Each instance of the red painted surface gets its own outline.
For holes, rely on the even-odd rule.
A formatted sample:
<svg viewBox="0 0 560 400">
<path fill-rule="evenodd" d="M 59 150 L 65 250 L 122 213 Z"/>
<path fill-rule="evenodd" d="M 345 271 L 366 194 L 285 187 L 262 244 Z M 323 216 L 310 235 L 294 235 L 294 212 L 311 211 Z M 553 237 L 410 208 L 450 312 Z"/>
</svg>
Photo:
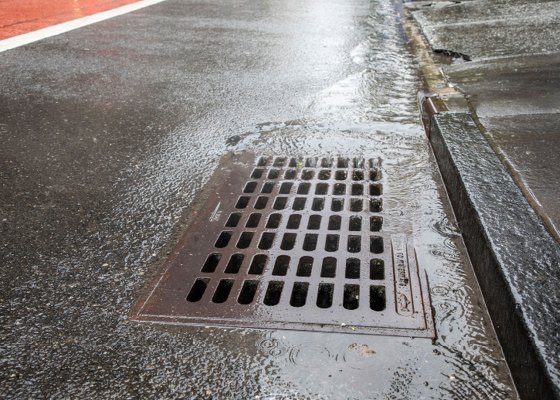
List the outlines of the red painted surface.
<svg viewBox="0 0 560 400">
<path fill-rule="evenodd" d="M 0 0 L 0 40 L 6 39 L 12 37 L 94 14 L 116 8 L 122 6 L 140 1 L 141 0 Z"/>
</svg>

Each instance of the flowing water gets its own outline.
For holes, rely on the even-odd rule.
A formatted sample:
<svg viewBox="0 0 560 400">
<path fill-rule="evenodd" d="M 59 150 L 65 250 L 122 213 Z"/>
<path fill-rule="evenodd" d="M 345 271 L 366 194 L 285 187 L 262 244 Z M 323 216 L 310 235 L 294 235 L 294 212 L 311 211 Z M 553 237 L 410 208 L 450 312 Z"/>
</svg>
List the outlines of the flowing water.
<svg viewBox="0 0 560 400">
<path fill-rule="evenodd" d="M 31 277 L 17 288 L 9 306 L 13 309 L 27 307 L 32 311 L 20 313 L 11 330 L 3 329 L 2 365 L 12 371 L 18 364 L 19 383 L 4 383 L 4 393 L 14 397 L 91 398 L 142 398 L 285 399 L 289 398 L 374 399 L 496 399 L 517 398 L 429 146 L 421 125 L 415 94 L 422 86 L 419 70 L 400 22 L 402 4 L 396 0 L 373 0 L 348 2 L 269 2 L 254 6 L 273 23 L 253 17 L 230 22 L 265 35 L 289 35 L 289 51 L 270 40 L 267 57 L 253 59 L 251 80 L 226 69 L 220 76 L 207 75 L 203 90 L 217 94 L 204 101 L 224 102 L 217 115 L 194 110 L 195 117 L 178 122 L 143 154 L 132 156 L 131 166 L 118 175 L 108 193 L 99 223 L 85 233 L 69 233 L 62 253 L 45 257 L 34 268 Z M 151 274 L 160 266 L 198 205 L 192 202 L 203 191 L 213 174 L 222 175 L 220 160 L 228 151 L 271 155 L 344 156 L 381 159 L 386 180 L 383 197 L 386 222 L 384 230 L 398 232 L 411 227 L 420 263 L 427 272 L 437 334 L 436 340 L 381 336 L 332 334 L 291 331 L 143 325 L 127 322 L 127 314 Z M 167 102 L 159 107 L 176 110 L 183 106 L 173 104 L 189 93 L 184 82 L 168 89 Z M 241 104 L 236 99 L 236 91 L 256 90 L 261 96 Z M 302 92 L 295 95 L 281 87 L 283 81 L 295 79 Z M 205 19 L 193 22 L 198 29 L 212 31 L 214 22 Z M 166 76 L 173 76 L 180 67 L 165 64 Z M 288 62 L 276 54 L 283 51 L 297 55 Z M 298 20 L 284 16 L 285 8 L 295 9 Z M 299 37 L 290 37 L 289 23 L 297 26 Z M 16 265 L 16 252 L 7 257 L 8 264 Z M 289 77 L 279 74 L 277 82 L 271 75 L 287 70 Z M 225 60 L 210 52 L 199 56 Z M 264 47 L 261 38 L 252 51 Z M 40 302 L 50 310 L 38 312 Z M 257 67 L 262 67 L 262 85 Z"/>
</svg>

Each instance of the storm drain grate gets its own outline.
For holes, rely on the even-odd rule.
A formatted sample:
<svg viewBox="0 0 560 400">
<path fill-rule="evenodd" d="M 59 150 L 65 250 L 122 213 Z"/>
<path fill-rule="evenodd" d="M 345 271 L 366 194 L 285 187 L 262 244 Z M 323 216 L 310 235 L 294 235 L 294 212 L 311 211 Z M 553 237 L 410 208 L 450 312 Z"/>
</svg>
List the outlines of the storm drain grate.
<svg viewBox="0 0 560 400">
<path fill-rule="evenodd" d="M 333 331 L 345 331 L 388 334 L 425 337 L 434 337 L 434 331 L 425 278 L 419 270 L 412 242 L 403 234 L 384 234 L 383 191 L 384 178 L 377 161 L 346 158 L 333 158 L 258 157 L 253 168 L 235 167 L 203 209 L 193 230 L 188 233 L 147 294 L 139 303 L 133 313 L 133 320 L 195 324 Z"/>
</svg>

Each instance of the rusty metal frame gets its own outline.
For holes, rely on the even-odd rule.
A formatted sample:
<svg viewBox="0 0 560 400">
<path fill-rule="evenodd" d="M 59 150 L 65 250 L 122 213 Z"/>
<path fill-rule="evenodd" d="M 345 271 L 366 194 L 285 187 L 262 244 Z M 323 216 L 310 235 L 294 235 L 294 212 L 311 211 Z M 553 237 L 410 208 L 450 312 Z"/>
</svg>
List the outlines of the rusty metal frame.
<svg viewBox="0 0 560 400">
<path fill-rule="evenodd" d="M 387 218 L 382 209 L 382 188 L 385 178 L 376 160 L 281 157 L 258 157 L 254 166 L 235 165 L 200 211 L 197 218 L 131 312 L 130 320 L 141 322 L 158 322 L 175 324 L 286 329 L 408 336 L 434 338 L 435 334 L 426 276 L 419 266 L 412 239 L 404 234 L 386 234 L 377 223 L 374 233 L 370 229 L 370 217 Z M 267 288 L 272 281 L 284 284 L 280 299 L 277 305 L 266 305 Z M 330 308 L 318 308 L 319 285 L 330 290 L 334 284 Z M 344 274 L 347 259 L 358 259 L 360 264 L 360 277 L 354 280 Z M 370 279 L 369 267 L 372 259 L 384 262 L 384 279 Z M 267 256 L 267 262 L 261 274 L 249 274 L 251 263 L 255 255 Z M 207 286 L 198 301 L 187 301 L 188 297 L 197 279 L 207 282 Z M 239 304 L 240 293 L 246 281 L 250 287 L 257 286 L 253 300 L 246 304 Z M 321 277 L 324 258 L 336 259 L 336 277 Z M 287 256 L 291 259 L 286 275 L 273 275 L 276 259 Z M 376 312 L 370 306 L 370 295 L 379 297 L 379 290 L 385 294 L 385 309 Z M 297 276 L 298 264 L 302 257 L 309 265 L 310 257 L 314 261 L 310 276 Z M 201 270 L 212 253 L 222 255 L 214 269 Z M 342 223 L 338 230 L 328 230 L 330 216 L 339 216 Z M 267 228 L 266 224 L 272 215 L 281 215 L 281 222 L 277 228 Z M 298 229 L 287 229 L 290 215 L 301 215 Z M 273 234 L 271 248 L 259 249 L 262 236 Z M 292 250 L 282 244 L 285 234 L 297 235 Z M 349 231 L 350 218 L 361 218 L 361 231 Z M 232 235 L 224 248 L 215 247 L 222 232 Z M 251 214 L 262 214 L 256 227 L 246 228 Z M 318 235 L 315 249 L 305 245 L 307 235 Z M 217 290 L 222 295 L 232 282 L 231 291 L 224 302 L 214 296 Z M 345 309 L 346 299 L 360 302 L 356 309 Z M 339 211 L 331 211 L 331 205 L 344 199 L 344 208 Z M 225 226 L 232 214 L 239 214 L 236 226 Z M 347 246 L 350 237 L 361 245 L 361 250 Z M 237 243 L 252 234 L 252 239 L 247 247 Z M 370 251 L 372 238 L 377 238 L 376 254 Z M 234 254 L 236 262 L 243 258 L 242 263 L 231 263 L 235 268 L 228 268 L 228 263 Z M 334 190 L 335 185 L 346 185 L 344 194 Z M 315 194 L 317 188 L 323 189 L 326 184 L 329 188 L 325 194 Z M 351 204 L 358 205 L 361 200 L 363 210 L 351 209 Z M 308 194 L 302 194 L 300 188 L 309 185 Z M 300 210 L 293 210 L 301 204 L 304 197 L 306 205 Z M 359 296 L 355 298 L 355 284 L 359 286 Z M 305 304 L 300 304 L 306 287 Z M 320 301 L 323 306 L 325 297 L 324 290 Z M 379 238 L 383 241 L 381 253 L 379 246 Z M 320 226 L 308 226 L 313 225 L 320 219 Z M 338 239 L 338 250 L 333 246 Z"/>
</svg>

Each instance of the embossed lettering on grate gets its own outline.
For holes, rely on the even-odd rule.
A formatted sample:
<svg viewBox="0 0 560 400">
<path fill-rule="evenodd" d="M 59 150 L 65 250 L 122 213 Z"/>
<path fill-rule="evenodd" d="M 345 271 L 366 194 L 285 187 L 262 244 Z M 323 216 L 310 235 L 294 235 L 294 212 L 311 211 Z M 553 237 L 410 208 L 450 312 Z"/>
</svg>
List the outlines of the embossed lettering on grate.
<svg viewBox="0 0 560 400">
<path fill-rule="evenodd" d="M 424 337 L 435 337 L 425 275 L 419 269 L 412 241 L 403 234 L 385 234 L 383 228 L 387 217 L 383 211 L 383 184 L 386 180 L 377 160 L 338 158 L 257 157 L 254 167 L 233 167 L 229 175 L 199 213 L 198 221 L 185 237 L 147 293 L 134 310 L 132 320 L 153 321 L 202 325 L 214 325 L 388 334 Z"/>
</svg>

